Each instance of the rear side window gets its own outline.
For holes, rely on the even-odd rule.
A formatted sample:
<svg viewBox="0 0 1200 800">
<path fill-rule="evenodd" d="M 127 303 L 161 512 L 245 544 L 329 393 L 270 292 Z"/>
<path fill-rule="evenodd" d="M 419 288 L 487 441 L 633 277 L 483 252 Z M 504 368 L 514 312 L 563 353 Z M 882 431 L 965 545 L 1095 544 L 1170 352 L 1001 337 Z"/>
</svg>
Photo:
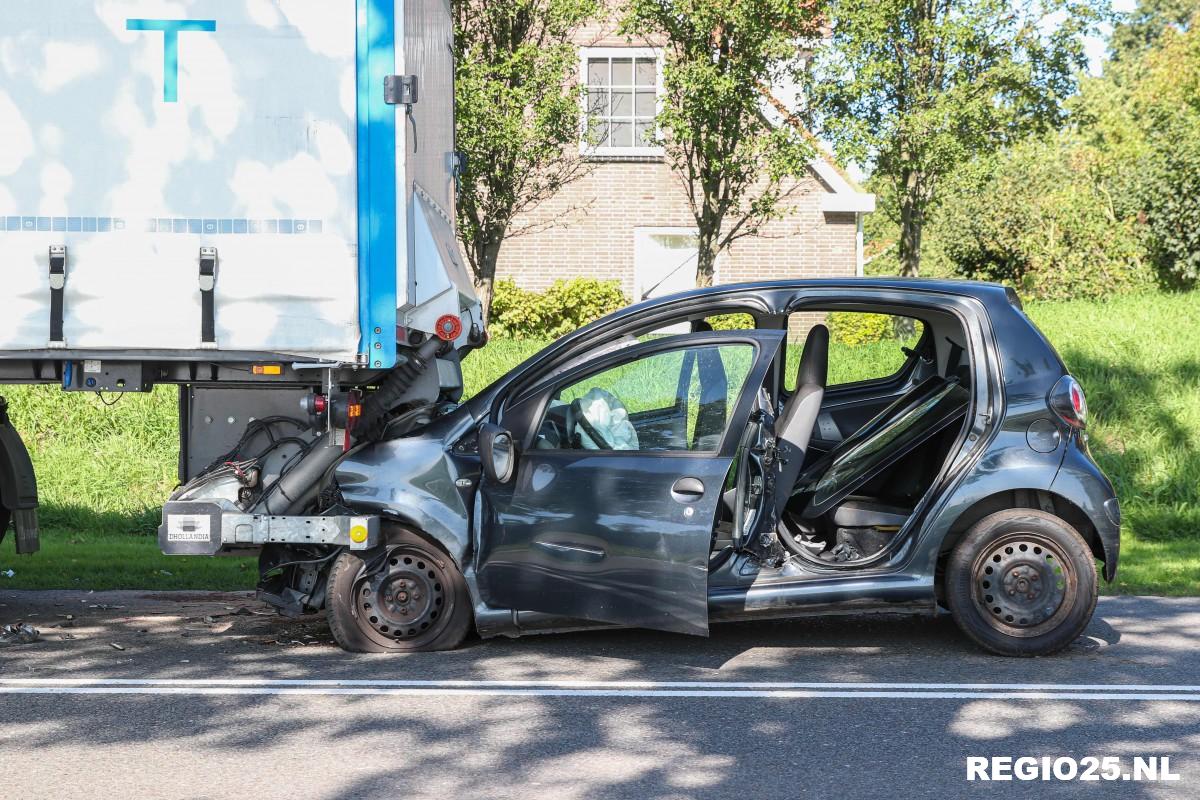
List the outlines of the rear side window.
<svg viewBox="0 0 1200 800">
<path fill-rule="evenodd" d="M 924 324 L 919 320 L 904 316 L 853 311 L 801 312 L 790 316 L 784 386 L 790 391 L 794 390 L 799 362 L 805 338 L 814 325 L 826 324 L 830 331 L 828 387 L 889 378 L 895 376 L 909 360 L 904 348 L 914 349 L 924 333 Z"/>
</svg>

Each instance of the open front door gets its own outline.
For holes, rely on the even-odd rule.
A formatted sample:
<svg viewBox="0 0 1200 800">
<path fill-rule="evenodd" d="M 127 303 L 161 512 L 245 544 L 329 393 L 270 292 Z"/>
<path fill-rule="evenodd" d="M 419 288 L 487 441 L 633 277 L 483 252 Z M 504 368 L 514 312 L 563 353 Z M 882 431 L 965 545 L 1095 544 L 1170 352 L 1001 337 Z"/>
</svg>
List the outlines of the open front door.
<svg viewBox="0 0 1200 800">
<path fill-rule="evenodd" d="M 784 336 L 780 331 L 735 331 L 686 334 L 637 344 L 552 378 L 505 408 L 498 421 L 519 443 L 515 475 L 506 484 L 484 480 L 482 526 L 477 572 L 482 596 L 490 605 L 558 614 L 583 619 L 696 634 L 707 634 L 707 565 L 720 499 L 753 399 Z"/>
</svg>

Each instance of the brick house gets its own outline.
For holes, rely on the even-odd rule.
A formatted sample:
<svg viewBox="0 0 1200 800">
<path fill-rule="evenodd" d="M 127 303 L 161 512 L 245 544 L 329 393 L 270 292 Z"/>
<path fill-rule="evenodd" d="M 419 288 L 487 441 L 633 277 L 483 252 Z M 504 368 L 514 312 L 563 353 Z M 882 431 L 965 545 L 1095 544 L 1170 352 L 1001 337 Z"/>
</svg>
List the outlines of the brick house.
<svg viewBox="0 0 1200 800">
<path fill-rule="evenodd" d="M 580 153 L 587 162 L 585 175 L 516 220 L 513 229 L 526 231 L 507 240 L 501 251 L 496 278 L 513 280 L 526 289 L 544 289 L 557 279 L 581 276 L 620 280 L 623 291 L 635 301 L 695 286 L 695 226 L 680 179 L 666 162 L 653 122 L 661 89 L 661 50 L 651 42 L 633 42 L 615 33 L 616 23 L 609 21 L 583 29 L 576 38 L 580 54 L 579 79 L 587 91 L 581 106 Z M 768 223 L 757 236 L 739 239 L 717 259 L 716 283 L 795 277 L 832 277 L 862 274 L 862 217 L 874 210 L 875 197 L 860 190 L 823 152 L 789 194 L 786 217 Z M 585 123 L 593 132 L 584 144 Z"/>
</svg>

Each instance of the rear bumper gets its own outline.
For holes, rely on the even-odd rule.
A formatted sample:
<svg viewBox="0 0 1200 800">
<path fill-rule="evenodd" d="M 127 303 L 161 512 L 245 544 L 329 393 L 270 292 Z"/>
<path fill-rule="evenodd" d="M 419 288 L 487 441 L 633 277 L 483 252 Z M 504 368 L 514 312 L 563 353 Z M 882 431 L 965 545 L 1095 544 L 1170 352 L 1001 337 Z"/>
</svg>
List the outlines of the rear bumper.
<svg viewBox="0 0 1200 800">
<path fill-rule="evenodd" d="M 1115 578 L 1120 554 L 1120 536 L 1121 516 L 1120 505 L 1112 484 L 1086 452 L 1073 439 L 1068 444 L 1064 459 L 1051 487 L 1051 491 L 1070 500 L 1086 514 L 1095 528 L 1103 554 L 1105 579 L 1110 582 Z"/>
<path fill-rule="evenodd" d="M 163 522 L 158 531 L 160 549 L 166 555 L 215 555 L 223 550 L 259 547 L 269 544 L 320 545 L 346 547 L 353 550 L 365 550 L 375 546 L 381 541 L 379 516 L 276 516 L 245 514 L 222 503 L 202 501 L 176 501 L 167 503 L 163 510 Z"/>
</svg>

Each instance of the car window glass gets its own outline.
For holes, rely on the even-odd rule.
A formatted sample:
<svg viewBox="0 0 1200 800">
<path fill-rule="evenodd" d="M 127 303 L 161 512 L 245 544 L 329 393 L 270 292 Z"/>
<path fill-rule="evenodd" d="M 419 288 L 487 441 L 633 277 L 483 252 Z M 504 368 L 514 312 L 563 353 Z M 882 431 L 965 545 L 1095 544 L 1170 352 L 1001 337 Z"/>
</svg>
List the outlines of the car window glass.
<svg viewBox="0 0 1200 800">
<path fill-rule="evenodd" d="M 896 453 L 938 428 L 943 423 L 965 412 L 969 401 L 969 393 L 956 383 L 933 377 L 928 383 L 928 388 L 917 402 L 895 410 L 890 408 L 881 413 L 880 425 L 876 426 L 868 437 L 848 439 L 825 470 L 809 482 L 800 484 L 799 490 L 813 492 L 812 506 L 822 506 L 865 478 Z"/>
<path fill-rule="evenodd" d="M 744 312 L 732 312 L 695 319 L 669 323 L 661 325 L 652 330 L 643 332 L 638 336 L 639 341 L 649 341 L 667 336 L 691 332 L 706 331 L 755 330 L 757 326 L 755 318 L 751 314 Z"/>
<path fill-rule="evenodd" d="M 539 427 L 534 447 L 546 449 L 646 451 L 716 451 L 754 360 L 754 345 L 739 343 L 682 348 L 650 354 L 574 381 L 555 390 Z"/>
<path fill-rule="evenodd" d="M 915 348 L 924 330 L 921 320 L 894 315 L 844 311 L 831 312 L 803 312 L 791 315 L 789 321 L 786 368 L 784 385 L 788 391 L 794 390 L 801 352 L 809 330 L 816 324 L 826 324 L 830 331 L 829 366 L 827 386 L 832 386 L 893 377 L 909 359 L 903 348 Z"/>
</svg>

